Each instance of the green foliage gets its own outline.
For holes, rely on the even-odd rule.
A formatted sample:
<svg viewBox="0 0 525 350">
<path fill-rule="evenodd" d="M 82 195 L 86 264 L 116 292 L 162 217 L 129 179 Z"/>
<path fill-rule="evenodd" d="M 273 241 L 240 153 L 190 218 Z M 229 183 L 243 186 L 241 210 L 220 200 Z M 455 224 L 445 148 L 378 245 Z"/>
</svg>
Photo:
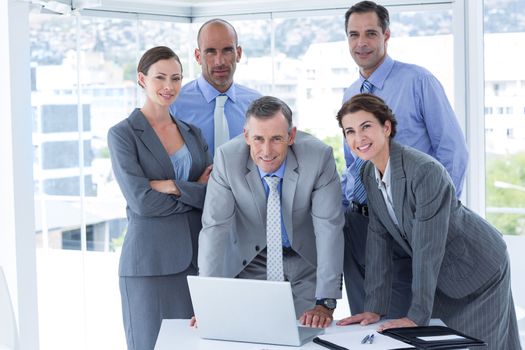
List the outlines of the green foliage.
<svg viewBox="0 0 525 350">
<path fill-rule="evenodd" d="M 124 229 L 122 233 L 119 237 L 111 239 L 110 250 L 112 251 L 116 251 L 120 249 L 121 249 L 122 246 L 124 241 L 125 236 L 127 232 L 127 226 L 126 229 Z"/>
<path fill-rule="evenodd" d="M 108 147 L 103 147 L 105 148 L 101 148 L 99 151 L 98 157 L 101 158 L 108 159 L 110 158 L 109 149 Z"/>
<path fill-rule="evenodd" d="M 332 147 L 336 163 L 336 167 L 339 174 L 341 175 L 343 170 L 345 169 L 345 163 L 342 140 L 342 136 L 338 135 L 336 136 L 331 136 L 325 137 L 322 141 L 328 145 Z"/>
<path fill-rule="evenodd" d="M 503 156 L 487 154 L 486 163 L 486 206 L 497 208 L 514 208 L 521 209 L 525 208 L 525 153 L 519 153 L 510 155 Z M 487 213 L 487 219 L 503 233 L 510 235 L 520 235 L 525 234 L 525 214 L 515 213 Z M 497 183 L 510 184 L 510 188 L 503 187 Z M 520 190 L 521 186 L 524 190 Z"/>
<path fill-rule="evenodd" d="M 133 62 L 128 62 L 123 64 L 123 79 L 129 81 L 136 81 L 137 79 L 136 64 Z"/>
<path fill-rule="evenodd" d="M 342 145 L 343 140 L 342 136 L 338 135 L 328 136 L 321 140 L 326 144 L 331 147 L 332 147 L 338 173 L 340 176 L 345 168 L 345 162 L 343 148 L 343 143 Z M 315 136 L 319 138 L 313 130 L 307 128 L 303 130 L 303 131 Z"/>
</svg>

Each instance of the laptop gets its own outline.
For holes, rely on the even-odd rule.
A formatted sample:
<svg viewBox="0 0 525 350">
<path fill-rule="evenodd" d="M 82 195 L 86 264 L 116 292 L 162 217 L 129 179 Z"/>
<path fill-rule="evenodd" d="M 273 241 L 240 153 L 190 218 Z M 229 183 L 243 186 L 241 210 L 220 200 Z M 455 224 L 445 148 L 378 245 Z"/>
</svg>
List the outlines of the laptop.
<svg viewBox="0 0 525 350">
<path fill-rule="evenodd" d="M 296 316 L 290 282 L 211 277 L 188 276 L 189 288 L 197 324 L 197 329 L 201 338 L 210 339 L 295 346 L 299 346 L 309 341 L 316 336 L 323 333 L 323 329 L 299 326 Z"/>
</svg>

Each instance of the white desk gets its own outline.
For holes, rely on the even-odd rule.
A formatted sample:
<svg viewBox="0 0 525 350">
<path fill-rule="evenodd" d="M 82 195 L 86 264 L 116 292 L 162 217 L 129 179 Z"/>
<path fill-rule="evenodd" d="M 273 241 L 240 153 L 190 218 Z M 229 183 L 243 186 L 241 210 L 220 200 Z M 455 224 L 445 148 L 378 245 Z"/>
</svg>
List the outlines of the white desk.
<svg viewBox="0 0 525 350">
<path fill-rule="evenodd" d="M 262 344 L 201 339 L 198 334 L 198 329 L 189 327 L 189 320 L 173 319 L 164 319 L 161 326 L 155 348 L 155 350 L 171 350 L 175 349 L 194 350 L 268 350 L 279 349 L 283 350 L 300 349 L 316 349 L 318 350 L 327 349 L 311 342 L 307 343 L 300 347 L 280 346 Z M 378 324 L 366 326 L 354 325 L 339 327 L 334 324 L 326 330 L 326 335 L 339 333 L 352 344 L 345 346 L 354 350 L 377 350 L 387 348 L 381 346 L 381 342 L 391 341 L 389 337 L 379 335 L 375 340 L 373 344 L 360 344 L 360 340 L 368 333 L 372 333 L 377 329 Z M 432 320 L 430 324 L 444 324 L 439 320 Z M 381 337 L 388 338 L 383 340 Z"/>
</svg>

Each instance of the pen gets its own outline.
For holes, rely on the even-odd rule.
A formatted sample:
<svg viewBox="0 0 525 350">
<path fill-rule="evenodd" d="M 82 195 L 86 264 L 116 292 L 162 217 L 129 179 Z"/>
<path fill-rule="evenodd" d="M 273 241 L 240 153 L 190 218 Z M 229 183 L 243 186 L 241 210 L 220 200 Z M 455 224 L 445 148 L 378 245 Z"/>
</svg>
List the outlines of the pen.
<svg viewBox="0 0 525 350">
<path fill-rule="evenodd" d="M 316 338 L 313 338 L 313 342 L 329 349 L 336 350 L 350 350 L 345 347 L 340 346 L 331 342 L 324 340 L 318 337 L 314 337 Z"/>
<path fill-rule="evenodd" d="M 370 335 L 367 335 L 362 339 L 361 344 L 364 344 L 369 341 Z"/>
<path fill-rule="evenodd" d="M 371 334 L 368 339 L 369 344 L 372 344 L 374 340 L 374 334 Z"/>
</svg>

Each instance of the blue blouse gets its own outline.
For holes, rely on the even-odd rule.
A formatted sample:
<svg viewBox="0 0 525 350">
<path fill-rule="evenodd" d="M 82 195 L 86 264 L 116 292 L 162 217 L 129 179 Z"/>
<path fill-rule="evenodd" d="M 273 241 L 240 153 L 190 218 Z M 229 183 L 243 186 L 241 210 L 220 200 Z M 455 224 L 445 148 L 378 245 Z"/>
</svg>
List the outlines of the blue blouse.
<svg viewBox="0 0 525 350">
<path fill-rule="evenodd" d="M 189 172 L 191 167 L 192 161 L 191 153 L 189 151 L 185 143 L 181 148 L 174 153 L 175 154 L 170 155 L 170 159 L 172 163 L 174 169 L 175 175 L 175 180 L 182 180 L 187 181 L 189 176 Z"/>
</svg>

